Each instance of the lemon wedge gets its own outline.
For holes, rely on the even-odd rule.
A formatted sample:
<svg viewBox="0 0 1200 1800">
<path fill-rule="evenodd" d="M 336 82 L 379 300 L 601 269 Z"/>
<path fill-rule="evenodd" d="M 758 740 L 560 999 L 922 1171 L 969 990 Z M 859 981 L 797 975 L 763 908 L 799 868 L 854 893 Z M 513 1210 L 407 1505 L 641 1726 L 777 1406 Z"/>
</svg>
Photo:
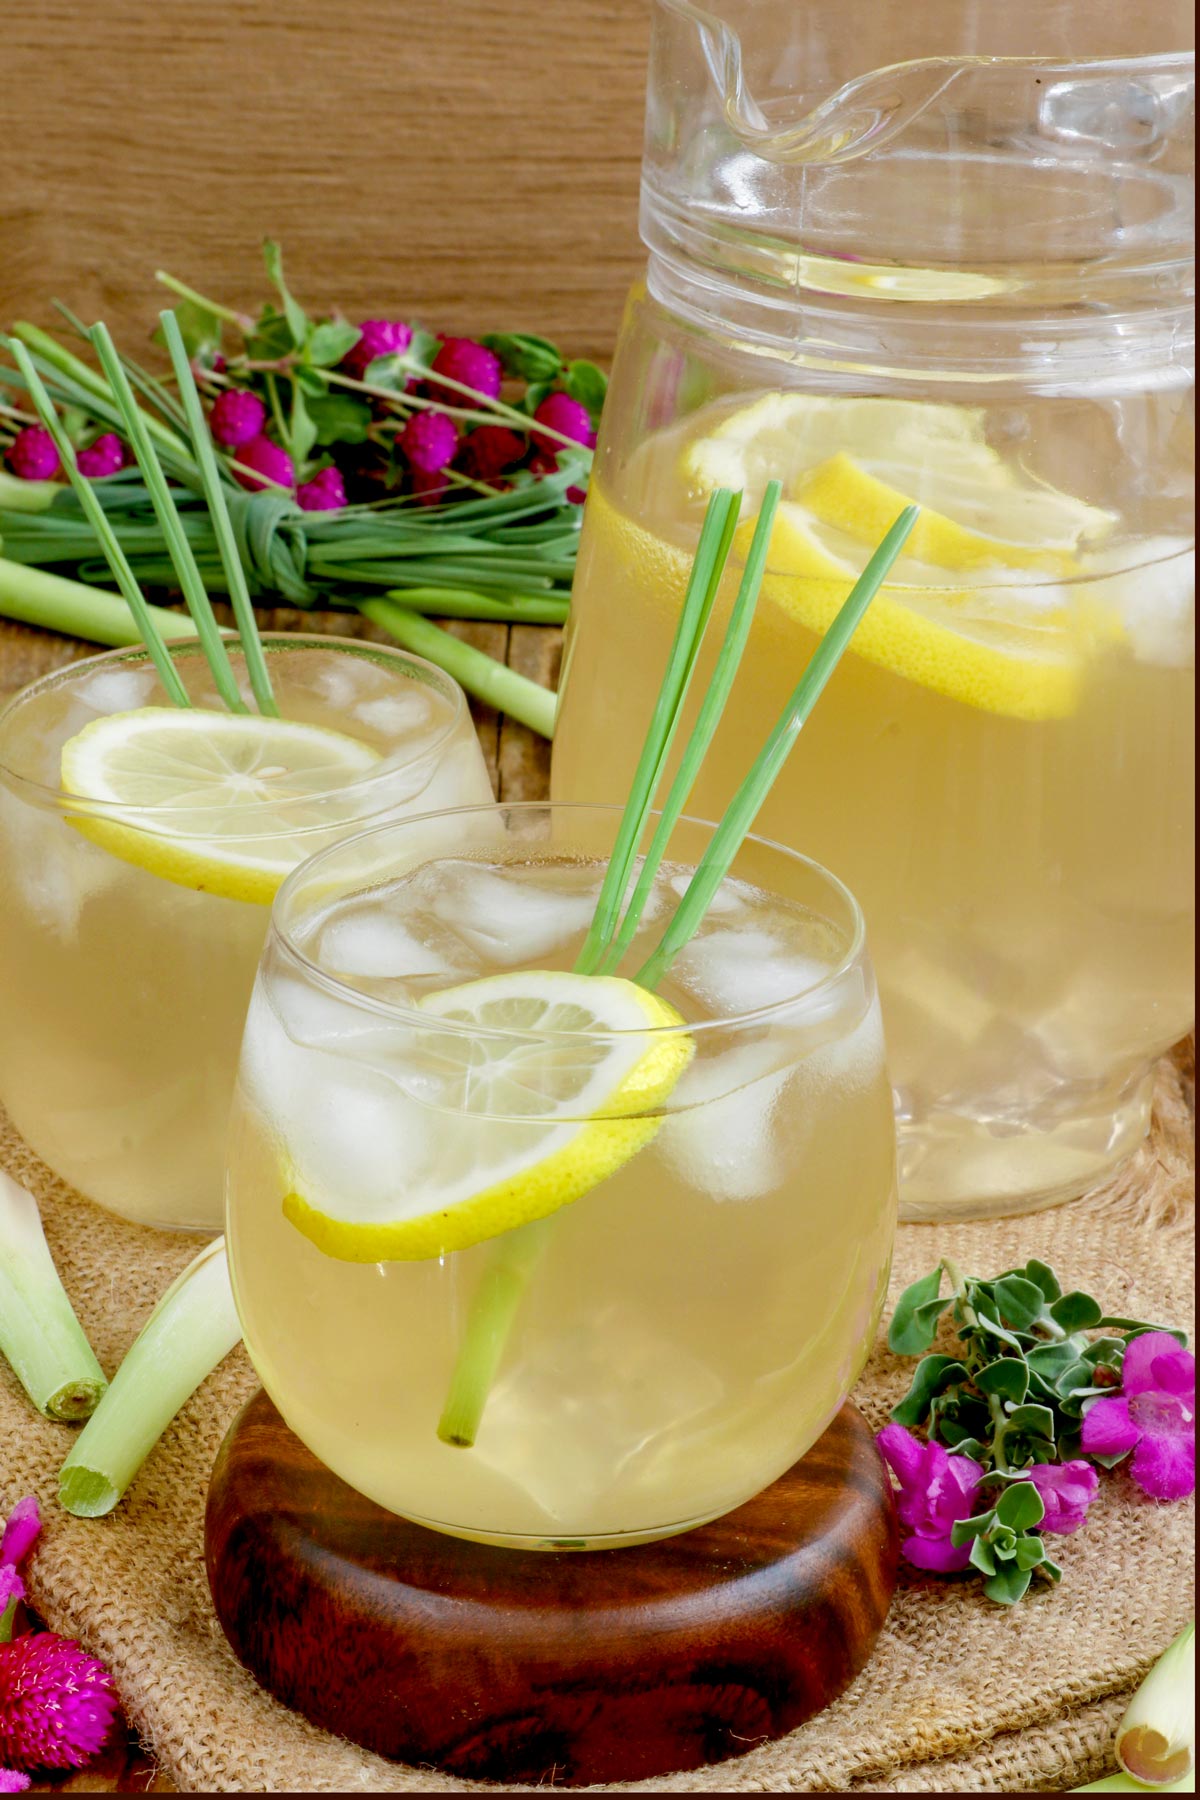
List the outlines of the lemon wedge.
<svg viewBox="0 0 1200 1800">
<path fill-rule="evenodd" d="M 395 1193 L 384 1209 L 354 1193 L 310 1192 L 302 1165 L 291 1168 L 283 1213 L 322 1253 L 345 1261 L 419 1260 L 452 1253 L 550 1215 L 598 1186 L 651 1141 L 662 1123 L 654 1113 L 677 1083 L 693 1054 L 693 1040 L 679 1028 L 685 1022 L 668 1003 L 629 980 L 550 971 L 516 971 L 488 977 L 424 997 L 419 1004 L 432 1026 L 418 1053 L 406 1039 L 406 1078 L 419 1081 L 421 1099 L 442 1114 L 435 1147 L 424 1169 L 397 1170 Z M 437 1031 L 438 1019 L 457 1029 Z"/>
<path fill-rule="evenodd" d="M 243 901 L 269 904 L 284 878 L 311 850 L 313 829 L 329 822 L 327 796 L 372 773 L 382 758 L 366 743 L 330 729 L 292 721 L 198 709 L 146 707 L 96 718 L 64 744 L 61 756 L 61 785 L 79 804 L 67 814 L 75 829 L 114 855 L 176 885 Z M 105 806 L 105 813 L 87 811 L 88 800 Z"/>
</svg>

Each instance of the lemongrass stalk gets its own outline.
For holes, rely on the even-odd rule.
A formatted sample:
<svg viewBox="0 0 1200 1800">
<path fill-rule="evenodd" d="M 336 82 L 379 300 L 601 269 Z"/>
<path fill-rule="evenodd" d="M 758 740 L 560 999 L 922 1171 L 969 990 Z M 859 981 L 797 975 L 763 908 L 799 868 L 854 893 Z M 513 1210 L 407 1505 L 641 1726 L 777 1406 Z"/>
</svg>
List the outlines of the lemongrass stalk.
<svg viewBox="0 0 1200 1800">
<path fill-rule="evenodd" d="M 279 716 L 256 619 L 233 529 L 209 430 L 176 316 L 172 310 L 163 310 L 160 319 L 202 479 L 203 487 L 242 647 L 248 676 L 260 713 L 273 717 Z"/>
<path fill-rule="evenodd" d="M 1154 1793 L 1185 1792 L 1193 1794 L 1196 1790 L 1195 1772 L 1190 1773 L 1174 1781 L 1152 1788 L 1122 1772 L 1080 1786 L 1067 1791 L 1076 1792 L 1116 1792 L 1147 1795 Z"/>
<path fill-rule="evenodd" d="M 1189 1624 L 1164 1652 L 1136 1692 L 1118 1728 L 1115 1746 L 1117 1759 L 1126 1773 L 1148 1788 L 1159 1788 L 1195 1774 L 1195 1657 L 1194 1624 Z"/>
<path fill-rule="evenodd" d="M 465 690 L 545 737 L 552 738 L 556 697 L 546 688 L 502 664 L 475 647 L 465 643 L 392 599 L 370 599 L 357 602 L 360 613 L 389 633 L 406 648 L 436 664 L 460 683 Z"/>
<path fill-rule="evenodd" d="M 176 706 L 190 706 L 188 694 L 163 640 L 158 636 L 150 608 L 92 485 L 79 471 L 74 450 L 25 345 L 11 341 L 10 348 L 29 389 L 32 400 L 59 453 L 60 459 L 87 519 L 94 530 L 168 696 Z"/>
<path fill-rule="evenodd" d="M 61 484 L 51 481 L 20 479 L 0 469 L 0 509 L 25 512 L 43 512 L 49 508 L 58 494 L 63 491 Z"/>
<path fill-rule="evenodd" d="M 38 1207 L 32 1194 L 0 1170 L 0 1349 L 35 1406 L 49 1419 L 72 1423 L 90 1416 L 105 1390 L 105 1377 L 66 1295 L 45 1238 Z"/>
<path fill-rule="evenodd" d="M 10 334 L 93 398 L 108 408 L 115 405 L 114 393 L 110 385 L 88 365 L 67 350 L 50 334 L 26 321 L 16 321 Z M 139 408 L 145 429 L 174 457 L 190 460 L 187 447 L 176 435 L 158 419 Z"/>
<path fill-rule="evenodd" d="M 91 338 L 107 377 L 165 537 L 171 560 L 219 695 L 232 712 L 245 713 L 249 711 L 238 690 L 229 656 L 182 523 L 146 426 L 148 420 L 136 402 L 107 326 L 101 322 L 92 328 Z"/>
<path fill-rule="evenodd" d="M 465 588 L 412 587 L 389 590 L 386 597 L 414 612 L 439 614 L 444 617 L 457 617 L 471 620 L 560 625 L 565 623 L 569 609 L 569 599 L 550 594 L 531 594 L 491 595 Z"/>
<path fill-rule="evenodd" d="M 543 1219 L 502 1235 L 473 1296 L 462 1347 L 456 1362 L 437 1430 L 438 1439 L 456 1448 L 471 1448 L 510 1331 L 531 1276 L 540 1261 L 553 1230 L 553 1219 Z"/>
<path fill-rule="evenodd" d="M 98 1517 L 113 1509 L 177 1412 L 241 1339 L 241 1330 L 232 1294 L 223 1237 L 206 1245 L 163 1294 L 121 1364 L 105 1396 L 64 1462 L 59 1477 L 59 1498 L 64 1507 L 77 1516 Z"/>
<path fill-rule="evenodd" d="M 70 580 L 35 567 L 0 558 L 0 614 L 27 624 L 113 647 L 130 646 L 144 641 L 125 598 L 106 590 Z M 195 639 L 196 627 L 186 614 L 148 606 L 155 632 L 167 642 Z"/>
</svg>

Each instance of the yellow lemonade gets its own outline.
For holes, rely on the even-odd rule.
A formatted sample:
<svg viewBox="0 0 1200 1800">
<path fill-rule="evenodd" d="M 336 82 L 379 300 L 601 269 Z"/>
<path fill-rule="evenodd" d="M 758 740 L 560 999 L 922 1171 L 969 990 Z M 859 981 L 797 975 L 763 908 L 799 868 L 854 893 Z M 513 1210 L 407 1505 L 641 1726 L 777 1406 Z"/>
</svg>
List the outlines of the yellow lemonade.
<svg viewBox="0 0 1200 1800">
<path fill-rule="evenodd" d="M 0 716 L 0 1097 L 34 1151 L 82 1192 L 130 1219 L 172 1228 L 220 1229 L 224 1136 L 245 1008 L 267 928 L 270 894 L 295 863 L 365 819 L 491 797 L 486 770 L 461 693 L 450 680 L 419 660 L 363 642 L 289 637 L 265 641 L 283 718 L 339 735 L 327 740 L 342 760 L 314 771 L 308 792 L 281 801 L 213 807 L 197 789 L 186 815 L 149 802 L 138 809 L 74 800 L 67 775 L 98 721 L 155 720 L 165 698 L 143 650 L 103 654 L 57 672 L 16 696 Z M 208 730 L 230 724 L 198 648 L 175 646 L 172 653 L 196 708 L 212 712 Z M 233 652 L 234 669 L 247 694 L 241 653 Z M 195 715 L 167 712 L 167 725 Z M 161 769 L 172 771 L 169 745 Z"/>
<path fill-rule="evenodd" d="M 248 1017 L 229 1153 L 227 1238 L 244 1339 L 263 1383 L 291 1427 L 334 1472 L 387 1508 L 441 1530 L 490 1542 L 552 1548 L 634 1543 L 678 1531 L 741 1504 L 808 1450 L 845 1398 L 871 1343 L 886 1283 L 895 1213 L 893 1120 L 873 981 L 850 896 L 804 860 L 750 841 L 702 926 L 649 1003 L 676 1021 L 609 1037 L 580 1028 L 591 992 L 638 993 L 629 981 L 569 975 L 601 885 L 595 836 L 568 817 L 546 843 L 530 844 L 517 827 L 464 855 L 462 825 L 451 819 L 444 856 L 415 858 L 400 830 L 365 835 L 395 843 L 390 875 L 378 856 L 365 885 L 339 850 L 300 871 L 283 895 Z M 439 1424 L 478 1292 L 501 1269 L 524 1284 L 473 1444 L 467 1449 L 439 1438 Z M 465 1192 L 504 1192 L 518 1210 L 570 1164 L 595 1170 L 608 1134 L 636 1131 L 606 1175 L 535 1223 L 436 1254 L 439 1224 L 452 1241 Z M 561 1085 L 629 1048 L 671 1076 L 637 1118 L 563 1117 Z M 562 989 L 580 1002 L 556 1007 L 538 1031 L 521 1030 L 514 1000 L 487 1016 L 500 1027 L 458 1037 L 424 1012 L 499 984 L 505 993 Z M 644 961 L 690 873 L 665 864 L 621 976 Z M 373 1261 L 379 1229 L 404 1233 L 405 1259 Z"/>
<path fill-rule="evenodd" d="M 991 446 L 978 413 L 903 401 L 829 400 L 775 394 L 707 407 L 603 463 L 589 496 L 573 599 L 551 781 L 555 799 L 604 800 L 625 789 L 679 610 L 706 492 L 718 483 L 747 489 L 739 542 L 745 543 L 768 474 L 786 482 L 754 627 L 725 719 L 688 806 L 714 820 L 873 544 L 909 498 L 926 508 L 907 551 L 869 612 L 761 815 L 758 828 L 841 871 L 862 903 L 876 961 L 899 1121 L 902 1215 L 910 1217 L 1016 1209 L 1082 1191 L 1131 1150 L 1147 1128 L 1150 1061 L 1186 1031 L 1192 1016 L 1193 560 L 1186 539 L 1128 534 L 1118 516 L 1052 487 Z M 728 611 L 736 569 L 718 603 L 714 624 Z"/>
</svg>

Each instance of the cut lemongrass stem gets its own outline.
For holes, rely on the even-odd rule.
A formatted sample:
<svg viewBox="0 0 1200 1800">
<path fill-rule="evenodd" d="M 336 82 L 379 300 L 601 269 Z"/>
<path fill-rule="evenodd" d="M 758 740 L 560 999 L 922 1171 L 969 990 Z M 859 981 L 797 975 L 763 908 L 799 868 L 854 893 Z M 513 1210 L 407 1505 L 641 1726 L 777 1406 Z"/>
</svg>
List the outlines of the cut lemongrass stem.
<svg viewBox="0 0 1200 1800">
<path fill-rule="evenodd" d="M 233 530 L 222 481 L 196 384 L 175 313 L 165 309 L 159 316 L 192 441 L 245 660 L 249 680 L 260 713 L 274 717 L 279 716 L 250 594 Z"/>
<path fill-rule="evenodd" d="M 554 1228 L 552 1219 L 543 1219 L 503 1235 L 484 1271 L 472 1302 L 462 1351 L 457 1360 L 438 1427 L 438 1437 L 447 1444 L 462 1449 L 472 1445 L 511 1327 L 532 1273 L 540 1261 Z"/>
<path fill-rule="evenodd" d="M 600 971 L 610 974 L 620 962 L 636 932 L 668 844 L 696 780 L 731 693 L 752 624 L 765 565 L 780 491 L 778 482 L 771 484 L 763 501 L 738 590 L 712 676 L 704 695 L 694 728 L 684 748 L 677 773 L 669 789 L 626 910 Z"/>
<path fill-rule="evenodd" d="M 231 711 L 243 714 L 249 711 L 238 689 L 229 656 L 191 547 L 146 426 L 145 416 L 138 406 L 107 327 L 101 322 L 92 327 L 91 337 L 115 399 L 168 547 L 168 551 L 219 695 Z"/>
<path fill-rule="evenodd" d="M 62 1422 L 77 1422 L 90 1416 L 105 1390 L 105 1377 L 69 1302 L 46 1242 L 38 1206 L 30 1192 L 0 1170 L 0 1349 L 35 1406 L 48 1418 Z"/>
<path fill-rule="evenodd" d="M 468 692 L 547 738 L 552 738 L 556 698 L 552 692 L 439 627 L 420 614 L 390 599 L 369 599 L 357 603 L 361 614 L 382 628 L 406 648 L 436 664 L 460 683 Z"/>
<path fill-rule="evenodd" d="M 759 755 L 728 806 L 660 942 L 634 978 L 640 985 L 653 989 L 698 928 L 814 706 L 841 657 L 863 615 L 901 551 L 918 516 L 919 508 L 910 505 L 900 514 L 869 561 L 818 646 Z"/>
<path fill-rule="evenodd" d="M 10 347 L 42 422 L 49 432 L 86 518 L 94 531 L 169 700 L 177 706 L 190 707 L 190 698 L 158 628 L 154 610 L 149 606 L 104 509 L 90 483 L 78 470 L 74 449 L 27 350 L 22 343 L 10 339 Z"/>
<path fill-rule="evenodd" d="M 148 643 L 127 600 L 118 594 L 59 576 L 32 565 L 13 562 L 0 557 L 0 615 L 32 625 L 114 648 Z M 195 640 L 196 628 L 187 614 L 151 606 L 146 608 L 155 634 L 166 641 Z M 186 689 L 179 704 L 188 704 Z"/>
<path fill-rule="evenodd" d="M 240 1340 L 241 1332 L 230 1284 L 224 1240 L 219 1237 L 204 1248 L 163 1294 L 124 1359 L 104 1397 L 64 1463 L 59 1476 L 59 1498 L 65 1509 L 79 1516 L 98 1517 L 112 1510 L 176 1413 Z"/>
<path fill-rule="evenodd" d="M 21 479 L 0 469 L 0 510 L 31 512 L 42 512 L 49 508 L 58 494 L 63 491 L 59 482 Z"/>
<path fill-rule="evenodd" d="M 576 973 L 595 973 L 606 954 L 625 900 L 638 849 L 672 743 L 736 523 L 739 502 L 729 490 L 717 489 L 710 499 L 665 670 L 590 925 L 575 964 Z"/>
</svg>

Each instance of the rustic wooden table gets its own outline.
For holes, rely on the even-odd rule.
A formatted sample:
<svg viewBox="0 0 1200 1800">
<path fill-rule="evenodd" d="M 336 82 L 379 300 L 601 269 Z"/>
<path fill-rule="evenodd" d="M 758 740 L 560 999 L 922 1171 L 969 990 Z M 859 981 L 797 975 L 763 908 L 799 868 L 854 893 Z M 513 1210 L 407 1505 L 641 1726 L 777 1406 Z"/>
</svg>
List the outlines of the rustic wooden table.
<svg viewBox="0 0 1200 1800">
<path fill-rule="evenodd" d="M 471 708 L 497 799 L 540 799 L 548 790 L 549 744 L 523 726 L 479 703 Z M 78 1773 L 34 1784 L 33 1792 L 174 1792 L 122 1720 L 99 1759 Z M 552 688 L 557 680 L 561 633 L 553 628 L 453 621 L 447 628 L 520 672 Z M 14 691 L 53 669 L 97 651 L 97 646 L 0 619 L 0 703 Z M 352 613 L 310 613 L 282 609 L 261 614 L 264 629 L 299 629 L 388 641 L 386 634 Z"/>
</svg>

